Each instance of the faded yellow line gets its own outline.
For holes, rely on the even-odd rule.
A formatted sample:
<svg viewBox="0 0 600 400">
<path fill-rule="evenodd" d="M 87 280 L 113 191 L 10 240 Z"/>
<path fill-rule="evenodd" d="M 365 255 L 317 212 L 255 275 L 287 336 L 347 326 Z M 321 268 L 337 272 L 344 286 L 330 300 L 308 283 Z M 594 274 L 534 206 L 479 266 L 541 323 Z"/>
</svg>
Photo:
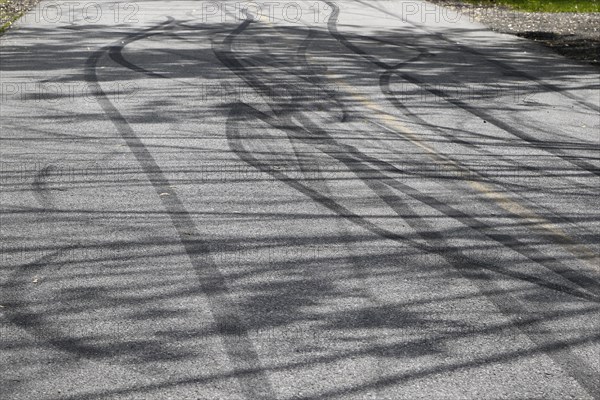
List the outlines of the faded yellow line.
<svg viewBox="0 0 600 400">
<path fill-rule="evenodd" d="M 494 202 L 503 209 L 529 222 L 535 230 L 549 236 L 562 247 L 581 261 L 596 270 L 600 270 L 600 258 L 595 252 L 582 244 L 578 243 L 559 227 L 546 219 L 540 216 L 530 209 L 508 196 L 506 192 L 498 186 L 472 179 L 463 179 L 469 186 Z M 479 175 L 474 171 L 470 170 L 452 159 L 440 153 L 426 143 L 416 134 L 406 127 L 394 116 L 388 113 L 374 102 L 357 92 L 355 88 L 348 84 L 338 77 L 332 77 L 335 82 L 349 92 L 350 96 L 361 103 L 367 108 L 375 113 L 375 116 L 384 127 L 407 138 L 411 143 L 424 150 L 434 161 L 441 163 L 443 167 L 459 172 L 468 172 L 467 176 Z"/>
<path fill-rule="evenodd" d="M 484 182 L 471 179 L 463 179 L 469 186 L 495 203 L 503 209 L 516 216 L 525 220 L 531 224 L 531 228 L 547 236 L 582 262 L 596 271 L 600 270 L 600 256 L 583 244 L 578 243 L 559 227 L 508 196 L 502 188 Z M 415 133 L 401 123 L 396 116 L 388 113 L 374 102 L 361 94 L 352 86 L 345 82 L 342 78 L 327 70 L 326 74 L 340 86 L 347 90 L 349 95 L 373 112 L 383 126 L 395 133 L 400 133 L 416 146 L 424 150 L 434 161 L 439 163 L 445 168 L 458 172 L 467 172 L 467 176 L 480 175 L 460 164 L 454 160 L 440 153 L 426 143 Z M 267 24 L 273 26 L 273 22 L 266 20 Z M 313 58 L 309 55 L 305 54 L 307 59 Z"/>
</svg>

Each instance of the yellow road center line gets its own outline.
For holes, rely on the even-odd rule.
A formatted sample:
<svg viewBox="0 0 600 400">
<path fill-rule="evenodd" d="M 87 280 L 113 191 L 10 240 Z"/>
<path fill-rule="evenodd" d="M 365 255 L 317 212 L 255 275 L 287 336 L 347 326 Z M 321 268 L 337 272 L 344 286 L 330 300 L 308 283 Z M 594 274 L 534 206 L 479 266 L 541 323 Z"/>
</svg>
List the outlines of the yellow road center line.
<svg viewBox="0 0 600 400">
<path fill-rule="evenodd" d="M 506 195 L 504 190 L 494 185 L 471 179 L 464 179 L 465 183 L 494 202 L 503 209 L 529 222 L 536 230 L 549 235 L 556 242 L 583 262 L 596 270 L 600 269 L 600 258 L 595 252 L 583 245 L 578 243 L 565 232 L 553 223 L 535 213 L 535 212 Z M 426 151 L 429 156 L 444 167 L 457 171 L 468 171 L 470 176 L 477 174 L 448 157 L 440 153 L 430 146 L 424 143 L 422 139 L 408 128 L 401 124 L 396 117 L 388 113 L 371 100 L 358 93 L 356 89 L 336 76 L 334 80 L 341 86 L 345 88 L 354 99 L 359 101 L 368 109 L 374 111 L 376 116 L 382 125 L 392 131 L 403 135 L 413 144 Z"/>
<path fill-rule="evenodd" d="M 471 179 L 463 179 L 469 186 L 489 199 L 506 211 L 530 223 L 533 229 L 549 237 L 567 251 L 573 255 L 583 263 L 589 266 L 596 272 L 600 269 L 600 258 L 598 254 L 584 245 L 578 243 L 559 227 L 508 196 L 504 189 L 487 183 Z M 368 109 L 374 112 L 383 127 L 395 133 L 400 133 L 414 145 L 426 151 L 429 156 L 444 167 L 456 171 L 465 171 L 472 175 L 477 175 L 477 173 L 463 166 L 424 143 L 421 137 L 403 125 L 396 116 L 388 113 L 370 99 L 362 95 L 352 86 L 347 83 L 339 76 L 327 70 L 326 74 L 340 86 L 347 90 L 349 95 L 360 102 Z M 267 19 L 266 24 L 273 26 L 272 22 Z M 307 60 L 313 57 L 307 54 Z"/>
</svg>

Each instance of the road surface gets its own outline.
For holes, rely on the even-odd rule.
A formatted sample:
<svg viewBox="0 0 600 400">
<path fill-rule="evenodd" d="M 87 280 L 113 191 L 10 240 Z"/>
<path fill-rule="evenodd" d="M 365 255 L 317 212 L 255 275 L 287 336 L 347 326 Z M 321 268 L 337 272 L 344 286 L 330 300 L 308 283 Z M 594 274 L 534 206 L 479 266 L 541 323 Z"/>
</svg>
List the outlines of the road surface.
<svg viewBox="0 0 600 400">
<path fill-rule="evenodd" d="M 347 0 L 256 3 L 173 1 L 40 3 L 1 39 L 1 203 L 2 267 L 0 271 L 0 380 L 3 399 L 529 399 L 600 399 L 599 134 L 600 85 L 598 69 L 566 60 L 522 39 L 493 33 L 466 16 L 423 2 Z"/>
</svg>

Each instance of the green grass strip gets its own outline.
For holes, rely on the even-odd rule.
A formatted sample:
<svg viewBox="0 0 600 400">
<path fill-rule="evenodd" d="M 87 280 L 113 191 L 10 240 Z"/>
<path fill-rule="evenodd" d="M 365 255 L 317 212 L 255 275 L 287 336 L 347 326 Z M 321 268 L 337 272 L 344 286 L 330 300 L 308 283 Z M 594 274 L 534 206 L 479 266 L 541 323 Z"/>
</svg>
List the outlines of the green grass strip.
<svg viewBox="0 0 600 400">
<path fill-rule="evenodd" d="M 531 12 L 549 12 L 553 13 L 566 12 L 578 12 L 583 13 L 596 12 L 600 12 L 600 0 L 514 0 L 463 0 L 464 2 L 473 4 L 484 5 L 503 5 L 517 10 Z"/>
</svg>

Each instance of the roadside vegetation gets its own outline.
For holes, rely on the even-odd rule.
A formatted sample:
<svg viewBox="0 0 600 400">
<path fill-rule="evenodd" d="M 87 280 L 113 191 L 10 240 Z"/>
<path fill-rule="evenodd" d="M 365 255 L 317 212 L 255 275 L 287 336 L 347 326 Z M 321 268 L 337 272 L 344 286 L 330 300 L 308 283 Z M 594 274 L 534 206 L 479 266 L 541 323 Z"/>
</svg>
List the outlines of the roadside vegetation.
<svg viewBox="0 0 600 400">
<path fill-rule="evenodd" d="M 465 14 L 487 26 L 494 31 L 515 35 L 535 41 L 566 57 L 600 66 L 600 0 L 453 0 L 427 0 Z"/>
<path fill-rule="evenodd" d="M 472 4 L 485 6 L 492 5 L 497 5 L 506 6 L 517 10 L 529 12 L 550 12 L 554 13 L 563 12 L 579 12 L 583 13 L 594 12 L 600 12 L 600 0 L 521 0 L 462 0 L 463 2 Z"/>
<path fill-rule="evenodd" d="M 16 0 L 0 0 L 0 35 L 4 33 L 17 19 L 27 11 L 30 4 L 35 4 L 31 2 Z"/>
</svg>

